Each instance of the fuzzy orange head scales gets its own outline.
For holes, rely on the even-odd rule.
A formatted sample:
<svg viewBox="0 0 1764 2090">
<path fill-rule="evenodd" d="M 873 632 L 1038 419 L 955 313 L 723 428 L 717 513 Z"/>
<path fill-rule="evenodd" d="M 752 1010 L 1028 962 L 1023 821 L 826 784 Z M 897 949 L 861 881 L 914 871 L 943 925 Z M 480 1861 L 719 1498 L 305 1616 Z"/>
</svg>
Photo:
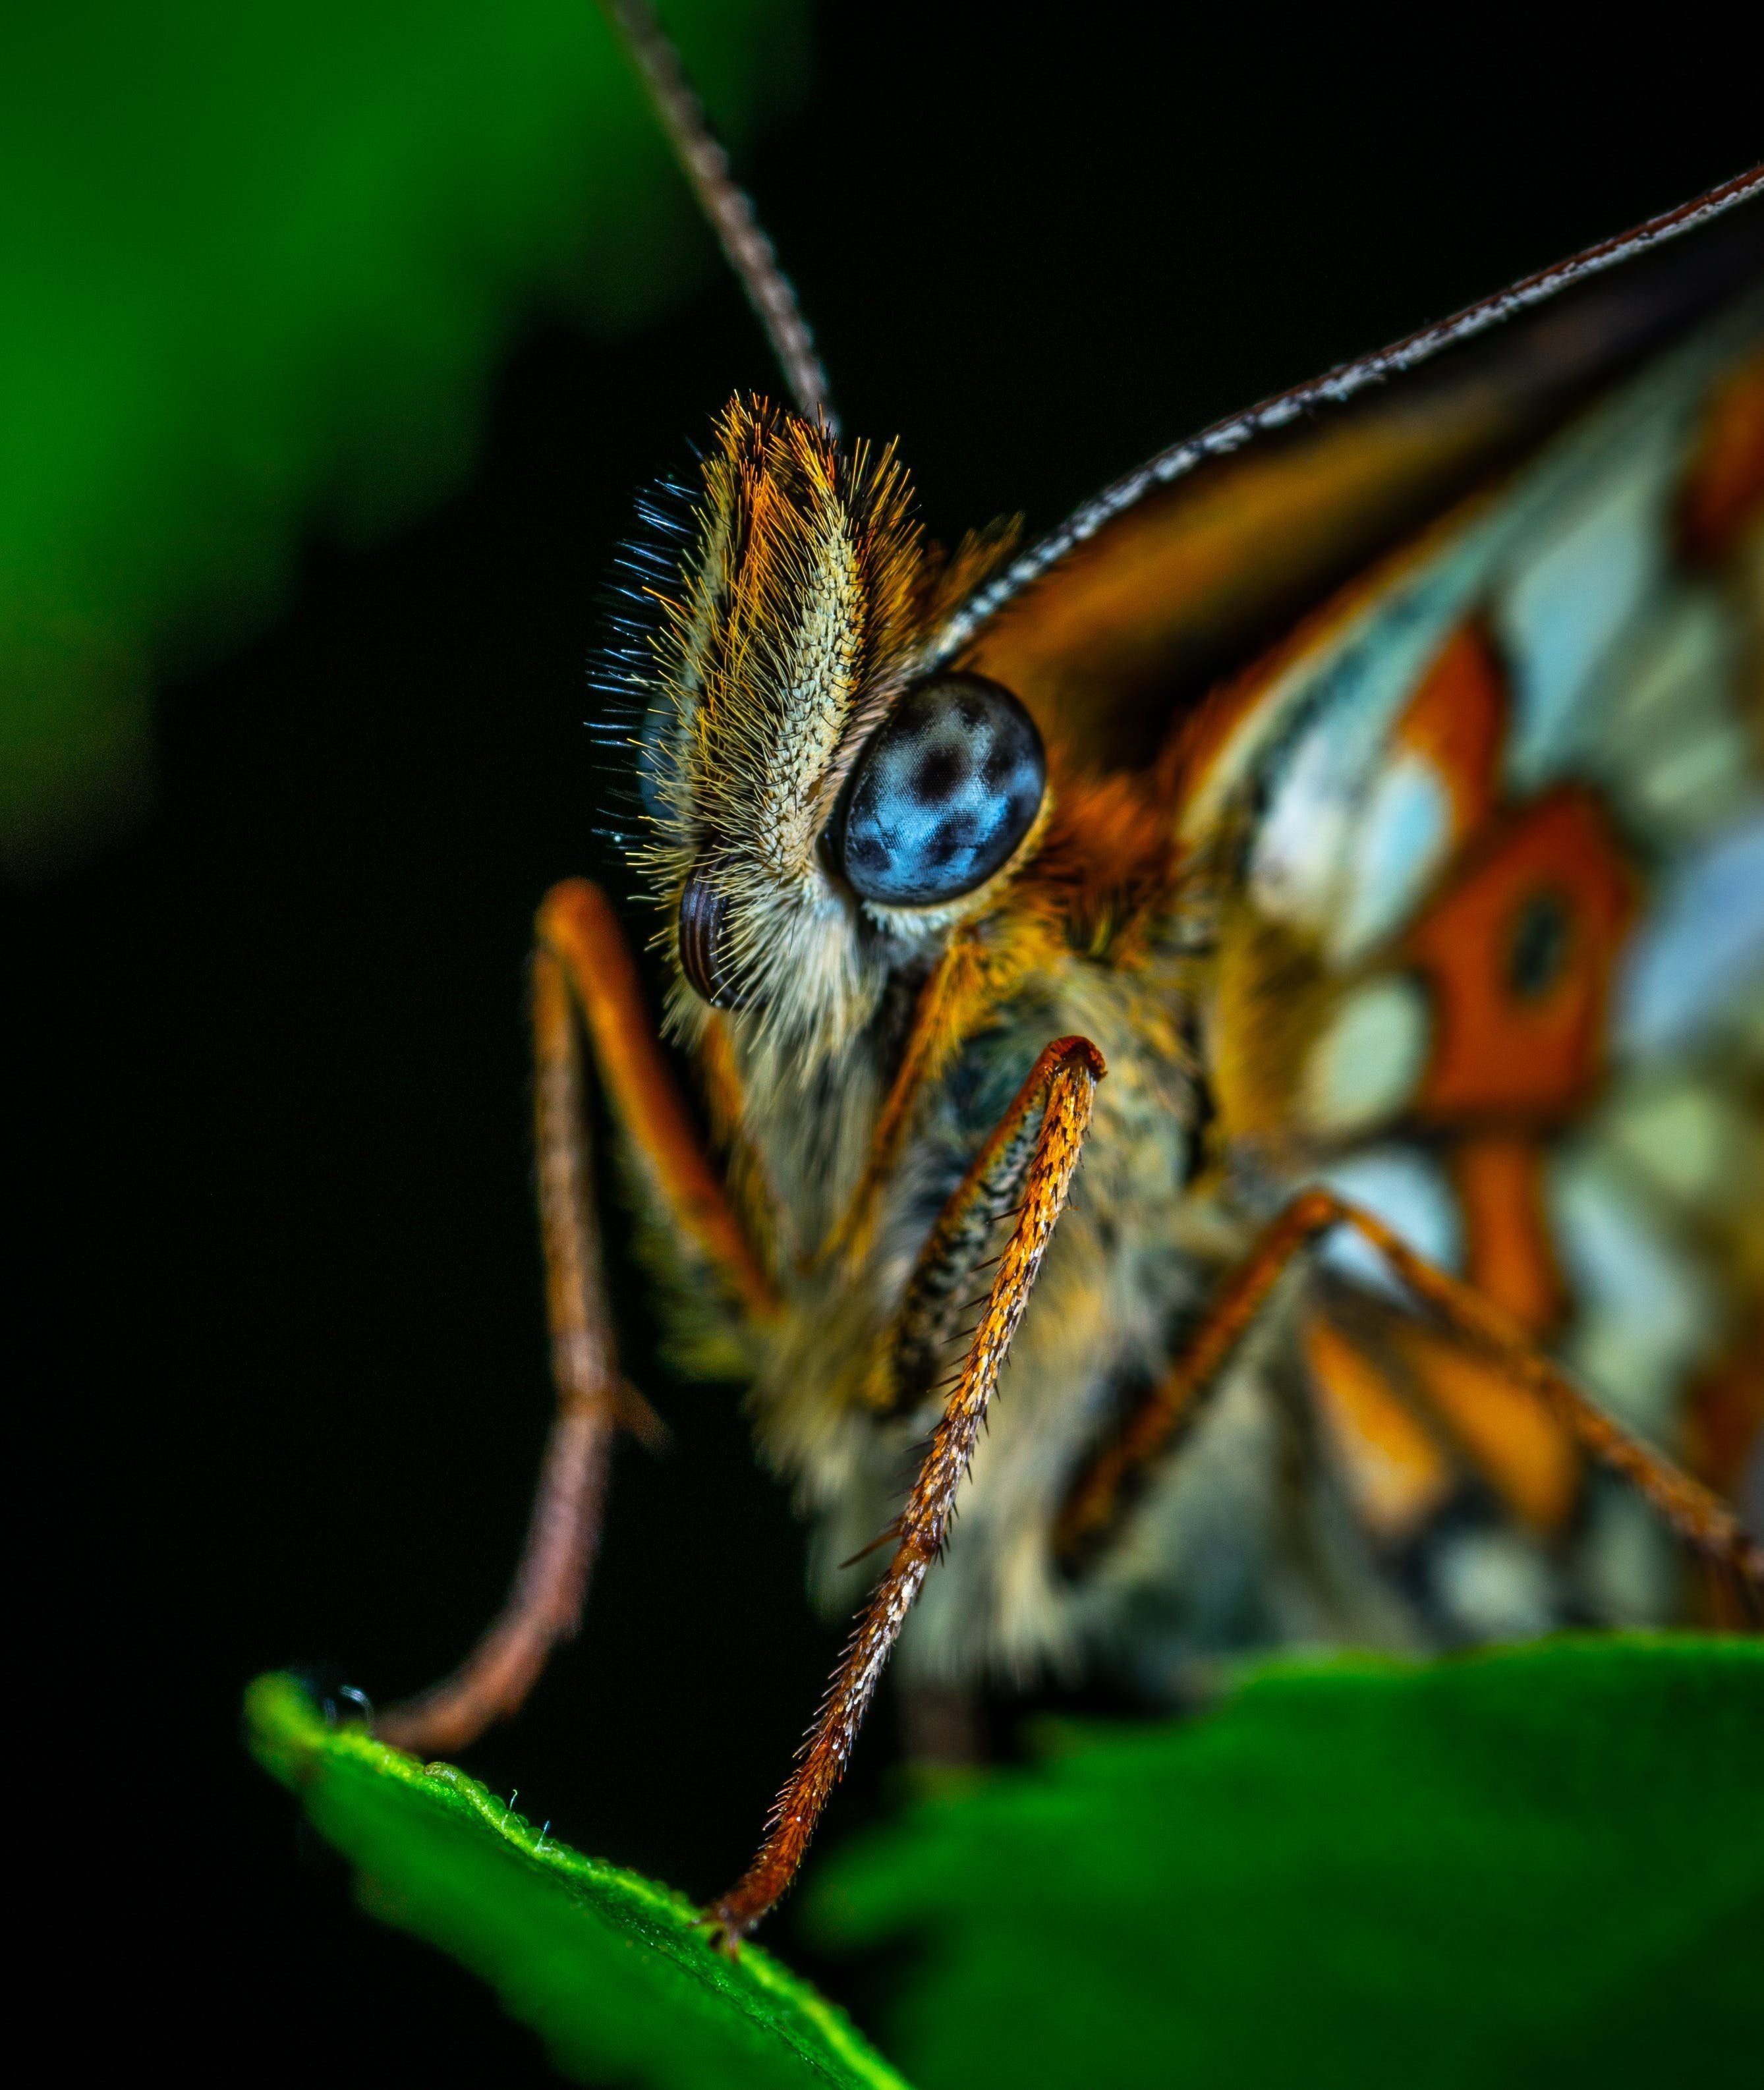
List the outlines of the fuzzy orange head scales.
<svg viewBox="0 0 1764 2090">
<path fill-rule="evenodd" d="M 914 685 L 927 634 L 945 615 L 953 589 L 970 587 L 992 547 L 967 547 L 951 561 L 926 544 L 910 514 L 910 487 L 891 449 L 842 448 L 820 426 L 755 402 L 734 401 L 718 422 L 675 585 L 654 591 L 660 619 L 643 681 L 649 712 L 643 742 L 653 831 L 642 861 L 671 924 L 668 937 L 680 970 L 672 1008 L 677 1026 L 695 1031 L 708 1004 L 743 1009 L 740 1027 L 812 1062 L 841 1048 L 872 1016 L 894 966 L 965 915 L 1023 847 L 1040 811 L 1044 777 L 1039 737 L 1009 694 L 957 676 Z"/>
</svg>

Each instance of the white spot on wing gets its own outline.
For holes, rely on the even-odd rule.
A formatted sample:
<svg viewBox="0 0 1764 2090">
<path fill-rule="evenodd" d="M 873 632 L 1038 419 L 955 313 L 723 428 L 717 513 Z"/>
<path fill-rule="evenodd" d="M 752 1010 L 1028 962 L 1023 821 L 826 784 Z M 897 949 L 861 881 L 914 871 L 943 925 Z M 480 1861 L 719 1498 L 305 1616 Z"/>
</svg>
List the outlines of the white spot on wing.
<svg viewBox="0 0 1764 2090">
<path fill-rule="evenodd" d="M 1474 1529 L 1459 1533 L 1440 1544 L 1433 1570 L 1440 1599 L 1456 1622 L 1475 1640 L 1517 1640 L 1537 1636 L 1550 1630 L 1556 1621 L 1553 1588 L 1547 1568 L 1534 1548 L 1513 1532 Z"/>
<path fill-rule="evenodd" d="M 1353 962 L 1412 915 L 1451 846 L 1452 816 L 1451 801 L 1436 768 L 1422 755 L 1400 751 L 1377 780 L 1360 816 L 1353 847 L 1349 889 L 1327 938 L 1327 955 L 1339 965 Z"/>
<path fill-rule="evenodd" d="M 1425 1066 L 1429 1044 L 1430 1013 L 1425 992 L 1413 978 L 1394 974 L 1370 982 L 1345 996 L 1312 1049 L 1304 1075 L 1306 1113 L 1317 1130 L 1336 1137 L 1362 1132 L 1392 1116 L 1409 1100 Z"/>
<path fill-rule="evenodd" d="M 1594 1494 L 1588 1527 L 1581 1550 L 1581 1575 L 1593 1618 L 1610 1625 L 1663 1625 L 1673 1623 L 1680 1604 L 1681 1572 L 1672 1537 L 1649 1506 L 1632 1492 L 1613 1486 Z"/>
<path fill-rule="evenodd" d="M 1269 801 L 1257 838 L 1251 879 L 1258 903 L 1276 918 L 1314 928 L 1327 928 L 1340 914 L 1368 798 L 1384 764 L 1389 729 L 1452 624 L 1461 615 L 1479 574 L 1485 547 L 1474 541 L 1382 606 L 1319 675 L 1308 703 L 1314 716 L 1276 767 Z"/>
<path fill-rule="evenodd" d="M 1617 1097 L 1606 1114 L 1601 1137 L 1649 1197 L 1685 1214 L 1744 1211 L 1764 1180 L 1764 1134 L 1736 1096 L 1688 1074 L 1676 1079 L 1649 1081 Z"/>
<path fill-rule="evenodd" d="M 1617 1417 L 1650 1435 L 1667 1431 L 1681 1379 L 1719 1336 L 1719 1305 L 1705 1277 L 1687 1255 L 1657 1227 L 1608 1160 L 1581 1150 L 1563 1156 L 1552 1172 L 1548 1198 L 1558 1248 L 1578 1308 L 1568 1359 Z"/>
<path fill-rule="evenodd" d="M 1639 457 L 1626 456 L 1622 475 L 1609 475 L 1570 510 L 1542 551 L 1525 550 L 1516 578 L 1496 600 L 1496 622 L 1516 681 L 1516 715 L 1508 752 L 1508 774 L 1521 789 L 1533 789 L 1560 768 L 1573 752 L 1578 712 L 1616 639 L 1641 607 L 1658 576 L 1663 550 L 1659 513 L 1670 451 L 1657 434 Z"/>
<path fill-rule="evenodd" d="M 1684 847 L 1742 816 L 1755 763 L 1736 702 L 1740 672 L 1732 622 L 1712 590 L 1701 587 L 1676 590 L 1628 643 L 1585 750 L 1589 760 L 1616 798 L 1628 820 L 1660 847 Z"/>
<path fill-rule="evenodd" d="M 1641 1057 L 1682 1048 L 1764 976 L 1764 809 L 1711 844 L 1673 875 L 1629 953 L 1619 986 L 1616 1035 L 1621 1051 Z"/>
</svg>

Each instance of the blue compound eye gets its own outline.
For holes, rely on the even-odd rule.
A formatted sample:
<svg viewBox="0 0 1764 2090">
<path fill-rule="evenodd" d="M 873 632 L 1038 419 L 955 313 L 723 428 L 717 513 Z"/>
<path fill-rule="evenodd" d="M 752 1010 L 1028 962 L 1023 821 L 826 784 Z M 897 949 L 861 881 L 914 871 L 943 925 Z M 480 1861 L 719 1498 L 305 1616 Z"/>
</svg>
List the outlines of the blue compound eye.
<svg viewBox="0 0 1764 2090">
<path fill-rule="evenodd" d="M 1004 686 L 979 676 L 956 673 L 929 682 L 908 694 L 862 756 L 845 793 L 842 828 L 834 838 L 835 854 L 850 885 L 863 898 L 886 905 L 920 905 L 948 901 L 974 889 L 1006 862 L 1035 820 L 1046 785 L 1046 758 L 1038 728 L 1019 700 Z"/>
</svg>

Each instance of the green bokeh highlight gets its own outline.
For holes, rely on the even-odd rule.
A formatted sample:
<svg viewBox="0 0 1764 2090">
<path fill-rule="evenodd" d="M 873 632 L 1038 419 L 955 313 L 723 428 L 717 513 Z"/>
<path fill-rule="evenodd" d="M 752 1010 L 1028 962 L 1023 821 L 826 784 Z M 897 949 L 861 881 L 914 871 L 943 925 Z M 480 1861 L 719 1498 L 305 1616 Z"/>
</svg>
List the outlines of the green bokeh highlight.
<svg viewBox="0 0 1764 2090">
<path fill-rule="evenodd" d="M 299 1792 L 312 1824 L 352 1862 L 364 1903 L 378 1916 L 446 1949 L 494 1985 L 508 2010 L 540 2032 L 556 2066 L 580 2080 L 644 2084 L 664 2090 L 906 2090 L 901 2079 L 867 2045 L 841 2012 L 757 1946 L 731 1959 L 711 1947 L 684 1898 L 639 1876 L 570 1851 L 452 1766 L 423 1765 L 372 1740 L 362 1729 L 328 1727 L 292 1678 L 272 1675 L 252 1685 L 246 1705 L 248 1740 L 265 1769 Z"/>
<path fill-rule="evenodd" d="M 1598 2084 L 1602 2088 L 1755 2079 L 1764 2047 L 1764 1646 L 1755 1641 L 1666 1637 L 1566 1641 L 1412 1668 L 1357 1661 L 1266 1671 L 1212 1714 L 1179 1725 L 1056 1731 L 1049 1758 L 1032 1770 L 948 1787 L 831 1857 L 811 1894 L 812 1928 L 841 1946 L 910 1944 L 888 2044 L 923 2090 L 1228 2084 L 1240 2090 Z"/>
<path fill-rule="evenodd" d="M 245 8 L 213 0 L 65 0 L 55 7 L 8 9 L 0 27 L 0 862 L 16 875 L 52 867 L 137 810 L 151 789 L 150 695 L 155 678 L 245 632 L 273 605 L 302 534 L 316 526 L 350 536 L 385 527 L 453 484 L 469 461 L 484 380 L 497 349 L 522 313 L 549 306 L 608 329 L 643 320 L 710 264 L 712 253 L 622 54 L 592 0 L 265 0 Z M 735 143 L 799 91 L 807 0 L 665 0 L 664 12 L 721 126 Z"/>
</svg>

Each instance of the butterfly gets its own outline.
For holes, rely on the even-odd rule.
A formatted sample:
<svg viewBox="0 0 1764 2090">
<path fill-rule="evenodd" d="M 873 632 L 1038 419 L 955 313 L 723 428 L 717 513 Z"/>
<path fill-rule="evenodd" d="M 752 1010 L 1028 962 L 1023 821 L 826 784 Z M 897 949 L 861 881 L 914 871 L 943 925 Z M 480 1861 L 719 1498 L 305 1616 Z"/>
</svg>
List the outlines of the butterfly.
<svg viewBox="0 0 1764 2090">
<path fill-rule="evenodd" d="M 597 1089 L 680 1359 L 748 1378 L 757 1439 L 813 1519 L 820 1593 L 859 1605 L 855 1631 L 751 1869 L 708 1916 L 732 1946 L 789 1886 L 893 1650 L 920 1680 L 1117 1669 L 1150 1699 L 1176 1697 L 1197 1658 L 1319 1639 L 1418 1649 L 1672 1611 L 1680 1540 L 1721 1571 L 1714 1602 L 1757 1601 L 1764 1554 L 1730 1510 L 1764 1401 L 1764 170 L 1160 454 L 1032 547 L 994 527 L 944 551 L 926 541 L 896 452 L 842 438 L 794 299 L 647 6 L 610 6 L 778 354 L 793 405 L 738 397 L 719 419 L 694 482 L 652 497 L 626 562 L 632 608 L 601 681 L 640 802 L 632 850 L 667 988 L 658 1026 L 618 911 L 597 887 L 570 880 L 541 905 L 532 977 L 540 1200 L 558 1407 L 527 1549 L 507 1608 L 458 1674 L 378 1722 L 403 1746 L 451 1750 L 518 1703 L 582 1608 L 614 1430 L 652 1426 L 614 1352 L 587 1133 Z"/>
</svg>

